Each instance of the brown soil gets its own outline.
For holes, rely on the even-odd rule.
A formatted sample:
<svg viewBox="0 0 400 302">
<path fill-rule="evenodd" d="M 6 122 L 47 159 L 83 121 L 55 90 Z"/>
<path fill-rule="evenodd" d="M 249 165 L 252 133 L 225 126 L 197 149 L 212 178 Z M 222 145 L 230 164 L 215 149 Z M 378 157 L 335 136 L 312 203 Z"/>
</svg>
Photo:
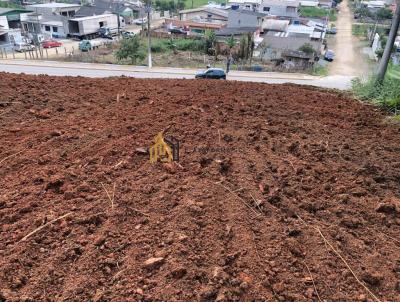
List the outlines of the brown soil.
<svg viewBox="0 0 400 302">
<path fill-rule="evenodd" d="M 381 301 L 400 301 L 400 220 L 399 216 L 400 148 L 400 127 L 386 123 L 383 114 L 342 94 L 297 85 L 272 85 L 226 81 L 143 80 L 127 78 L 95 79 L 1 74 L 0 139 L 0 301 L 376 301 L 366 288 Z M 165 130 L 181 141 L 180 162 L 171 164 L 151 164 L 141 148 L 148 148 L 157 132 Z M 366 289 L 359 283 L 329 244 L 344 258 Z M 64 219 L 52 220 L 67 214 Z"/>
</svg>

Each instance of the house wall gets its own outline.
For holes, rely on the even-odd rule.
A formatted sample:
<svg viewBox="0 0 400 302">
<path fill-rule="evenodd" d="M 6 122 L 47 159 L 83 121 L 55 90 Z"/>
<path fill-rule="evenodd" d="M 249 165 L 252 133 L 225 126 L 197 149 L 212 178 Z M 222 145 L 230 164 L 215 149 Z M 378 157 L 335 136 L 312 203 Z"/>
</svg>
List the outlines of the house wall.
<svg viewBox="0 0 400 302">
<path fill-rule="evenodd" d="M 50 37 L 55 38 L 64 38 L 68 35 L 67 34 L 64 30 L 64 28 L 63 26 L 55 25 L 41 24 L 41 29 L 42 33 Z"/>
<path fill-rule="evenodd" d="M 320 52 L 320 42 L 316 41 L 312 41 L 308 38 L 292 37 L 284 37 L 266 36 L 262 42 L 263 46 L 263 50 L 261 53 L 262 58 L 266 60 L 270 60 L 280 58 L 283 51 L 288 50 L 297 50 L 306 43 L 311 44 L 316 52 Z"/>
<path fill-rule="evenodd" d="M 298 17 L 298 8 L 294 6 L 289 6 L 282 3 L 282 5 L 271 4 L 267 2 L 263 2 L 260 6 L 260 7 L 259 11 L 263 13 L 267 13 L 271 15 L 281 16 L 294 17 Z"/>
<path fill-rule="evenodd" d="M 206 20 L 206 19 L 213 20 L 227 21 L 228 18 L 218 15 L 210 13 L 209 13 L 206 11 L 200 11 L 196 12 L 184 13 L 180 14 L 180 20 L 184 21 L 189 20 L 191 20 L 199 18 Z"/>
<path fill-rule="evenodd" d="M 258 10 L 260 5 L 259 4 L 258 2 L 251 2 L 253 1 L 245 2 L 241 2 L 229 1 L 229 3 L 230 5 L 239 7 L 241 9 L 245 9 L 253 11 L 257 11 Z"/>
<path fill-rule="evenodd" d="M 6 16 L 0 16 L 0 27 L 1 25 L 2 29 L 7 29 L 5 30 L 9 29 L 8 21 Z"/>
<path fill-rule="evenodd" d="M 256 27 L 261 25 L 261 18 L 256 17 L 258 16 L 251 15 L 234 10 L 230 10 L 228 18 L 228 23 L 227 27 L 233 28 L 242 27 Z"/>
<path fill-rule="evenodd" d="M 0 48 L 5 49 L 11 49 L 14 45 L 15 42 L 21 42 L 22 40 L 21 30 L 19 29 L 9 29 L 5 35 L 1 35 L 0 38 Z"/>
</svg>

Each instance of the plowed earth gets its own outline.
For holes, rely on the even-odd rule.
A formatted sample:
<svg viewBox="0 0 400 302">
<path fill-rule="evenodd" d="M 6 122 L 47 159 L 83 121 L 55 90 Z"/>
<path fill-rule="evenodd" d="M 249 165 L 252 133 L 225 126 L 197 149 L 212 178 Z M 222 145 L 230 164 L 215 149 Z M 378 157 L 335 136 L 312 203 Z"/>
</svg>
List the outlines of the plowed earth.
<svg viewBox="0 0 400 302">
<path fill-rule="evenodd" d="M 311 87 L 200 80 L 145 80 L 126 78 L 97 79 L 0 74 L 0 301 L 400 301 L 400 127 L 387 122 L 383 114 L 374 108 L 351 99 L 344 95 Z M 159 131 L 180 140 L 180 162 L 151 164 L 146 151 Z"/>
</svg>

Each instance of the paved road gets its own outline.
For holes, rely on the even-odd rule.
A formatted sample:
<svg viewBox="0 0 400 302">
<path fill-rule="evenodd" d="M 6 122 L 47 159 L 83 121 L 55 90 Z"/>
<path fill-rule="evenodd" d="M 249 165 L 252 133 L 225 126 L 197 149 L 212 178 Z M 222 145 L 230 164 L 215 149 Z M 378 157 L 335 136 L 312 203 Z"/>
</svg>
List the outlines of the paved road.
<svg viewBox="0 0 400 302">
<path fill-rule="evenodd" d="M 0 60 L 0 71 L 15 73 L 38 74 L 45 74 L 55 76 L 77 76 L 94 77 L 125 76 L 143 78 L 180 78 L 193 79 L 197 70 L 192 69 L 174 68 L 166 68 L 158 67 L 150 69 L 146 67 L 136 66 L 128 66 L 105 64 L 95 64 L 70 62 L 19 60 Z M 249 81 L 253 82 L 276 83 L 289 83 L 318 86 L 319 87 L 341 89 L 350 89 L 352 76 L 335 76 L 321 77 L 302 74 L 287 73 L 259 72 L 231 71 L 228 76 L 228 80 Z"/>
</svg>

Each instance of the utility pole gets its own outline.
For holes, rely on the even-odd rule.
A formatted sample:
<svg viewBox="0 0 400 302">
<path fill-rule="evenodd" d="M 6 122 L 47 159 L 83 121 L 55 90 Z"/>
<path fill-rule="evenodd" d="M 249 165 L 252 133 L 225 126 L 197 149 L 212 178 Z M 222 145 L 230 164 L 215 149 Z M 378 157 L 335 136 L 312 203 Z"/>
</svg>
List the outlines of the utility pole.
<svg viewBox="0 0 400 302">
<path fill-rule="evenodd" d="M 390 57 L 398 30 L 400 21 L 400 1 L 397 1 L 396 11 L 393 17 L 392 23 L 389 35 L 384 51 L 383 55 L 378 68 L 377 77 L 377 81 L 379 82 L 383 82 L 390 58 Z"/>
<path fill-rule="evenodd" d="M 147 13 L 147 25 L 148 45 L 148 68 L 152 68 L 152 64 L 151 49 L 151 45 L 150 24 L 150 20 L 151 4 L 151 0 L 148 0 L 146 7 Z"/>
</svg>

